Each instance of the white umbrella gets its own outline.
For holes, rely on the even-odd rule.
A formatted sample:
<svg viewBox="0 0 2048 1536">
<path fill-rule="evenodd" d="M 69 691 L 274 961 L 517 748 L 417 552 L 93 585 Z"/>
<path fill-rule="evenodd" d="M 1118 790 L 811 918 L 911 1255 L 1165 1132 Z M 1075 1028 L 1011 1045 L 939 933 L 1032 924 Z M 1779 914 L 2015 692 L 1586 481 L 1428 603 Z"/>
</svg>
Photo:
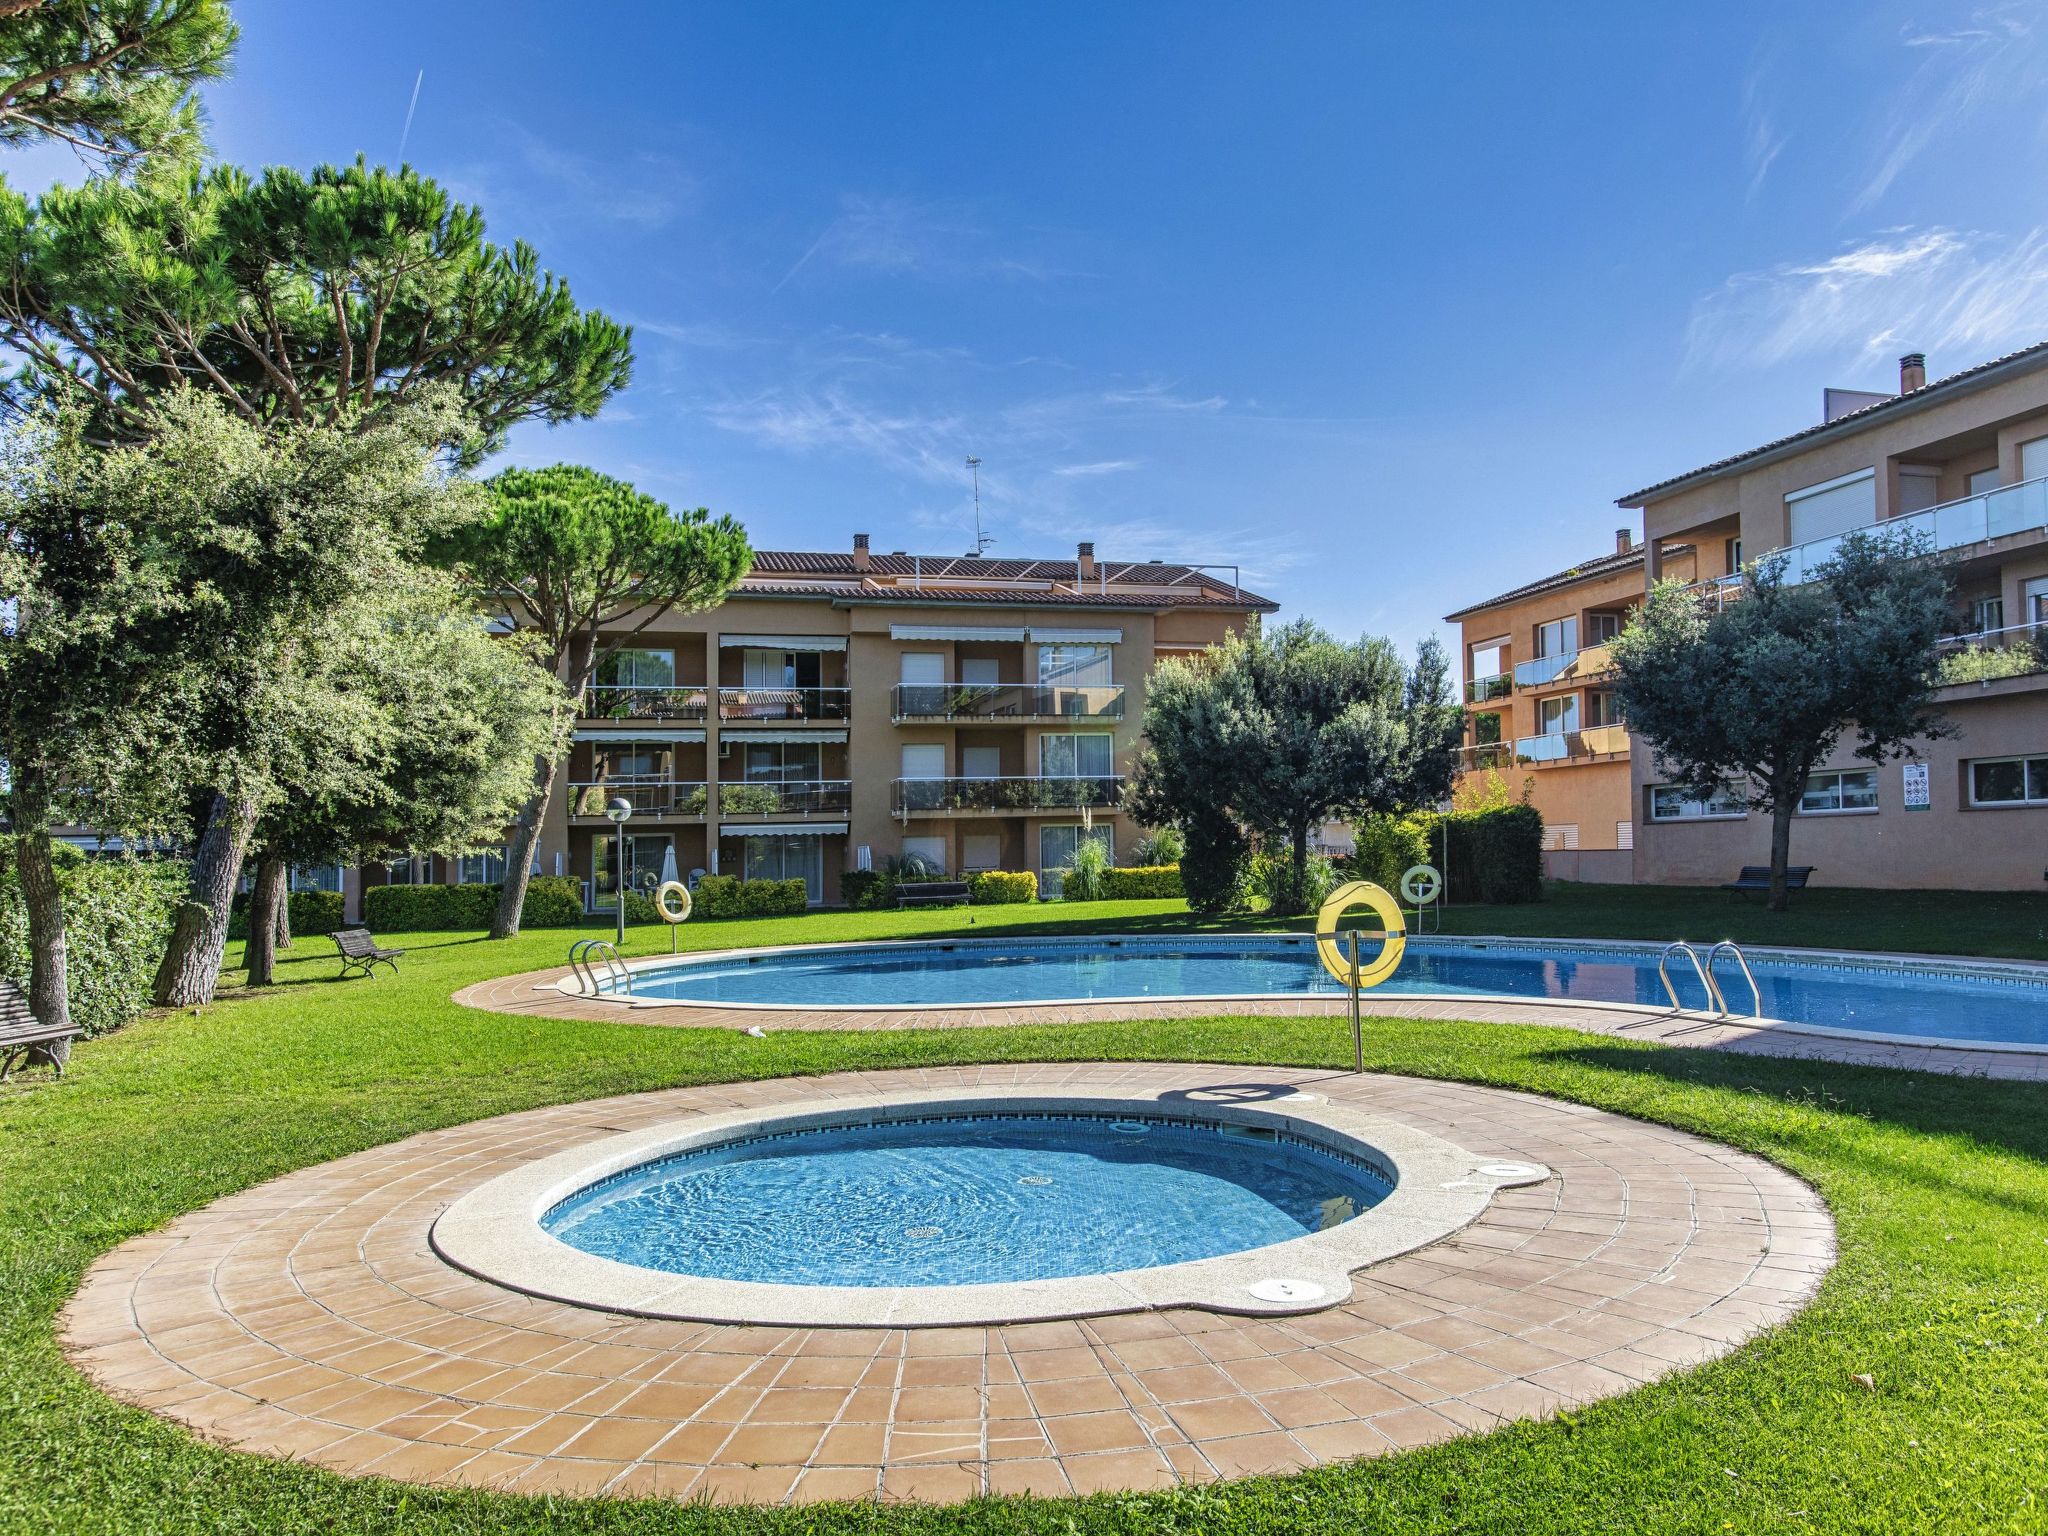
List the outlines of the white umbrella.
<svg viewBox="0 0 2048 1536">
<path fill-rule="evenodd" d="M 661 873 L 661 880 L 663 884 L 676 881 L 678 877 L 678 867 L 673 842 L 670 842 L 664 849 Z"/>
</svg>

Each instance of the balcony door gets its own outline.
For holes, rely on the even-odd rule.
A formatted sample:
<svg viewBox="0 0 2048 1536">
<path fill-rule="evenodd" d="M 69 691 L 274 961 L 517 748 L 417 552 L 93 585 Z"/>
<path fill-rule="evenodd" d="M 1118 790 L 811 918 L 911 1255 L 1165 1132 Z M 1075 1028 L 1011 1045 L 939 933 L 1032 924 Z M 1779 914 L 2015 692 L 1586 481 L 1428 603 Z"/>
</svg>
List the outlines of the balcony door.
<svg viewBox="0 0 2048 1536">
<path fill-rule="evenodd" d="M 1547 736 L 1562 736 L 1579 729 L 1579 698 L 1576 693 L 1539 700 L 1539 716 L 1540 734 Z"/>
<path fill-rule="evenodd" d="M 1104 733 L 1048 733 L 1040 736 L 1040 775 L 1049 778 L 1106 778 L 1113 774 L 1113 735 Z"/>
<path fill-rule="evenodd" d="M 746 880 L 770 879 L 775 880 L 801 879 L 805 882 L 808 902 L 815 905 L 823 899 L 823 850 L 820 836 L 800 836 L 754 836 L 743 839 L 742 877 Z"/>
<path fill-rule="evenodd" d="M 1104 645 L 1041 645 L 1038 649 L 1038 681 L 1041 686 L 1080 687 L 1107 686 L 1111 684 L 1111 647 Z"/>
</svg>

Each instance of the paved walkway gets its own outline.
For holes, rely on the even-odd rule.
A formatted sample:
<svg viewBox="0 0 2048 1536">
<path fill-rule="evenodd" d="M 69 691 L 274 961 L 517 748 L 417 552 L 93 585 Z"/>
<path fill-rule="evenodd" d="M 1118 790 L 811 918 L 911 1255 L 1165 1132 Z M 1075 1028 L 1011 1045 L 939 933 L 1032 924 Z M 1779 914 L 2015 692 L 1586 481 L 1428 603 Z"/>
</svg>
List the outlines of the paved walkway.
<svg viewBox="0 0 2048 1536">
<path fill-rule="evenodd" d="M 1811 1189 L 1768 1162 L 1683 1133 L 1533 1096 L 1444 1083 L 1261 1067 L 1145 1064 L 1003 1066 L 861 1074 L 674 1090 L 535 1110 L 419 1135 L 243 1191 L 121 1246 L 95 1266 L 61 1321 L 68 1355 L 103 1388 L 229 1446 L 343 1470 L 442 1484 L 774 1502 L 867 1497 L 953 1500 L 985 1491 L 1064 1494 L 1276 1472 L 1433 1442 L 1610 1395 L 1729 1350 L 1804 1305 L 1833 1260 L 1833 1223 Z M 700 1114 L 841 1096 L 858 1103 L 895 1090 L 1078 1084 L 1232 1096 L 1309 1091 L 1402 1121 L 1486 1155 L 1547 1163 L 1552 1180 L 1499 1194 L 1481 1218 L 1448 1239 L 1360 1272 L 1351 1301 L 1304 1317 L 1258 1320 L 1183 1309 L 991 1328 L 829 1329 L 742 1327 L 637 1319 L 532 1299 L 455 1272 L 429 1249 L 430 1223 L 456 1196 L 525 1162 L 607 1135 Z"/>
<path fill-rule="evenodd" d="M 1346 1017 L 1342 996 L 1105 1004 L 1031 1004 L 958 1008 L 808 1009 L 731 1008 L 687 1003 L 635 1007 L 563 993 L 554 985 L 571 975 L 567 966 L 480 982 L 453 994 L 459 1004 L 500 1012 L 659 1026 L 778 1030 L 858 1031 L 1005 1026 L 1216 1016 Z M 1673 1046 L 1900 1068 L 2000 1079 L 2048 1082 L 2048 1053 L 1890 1043 L 1809 1032 L 1774 1023 L 1757 1024 L 1620 1005 L 1604 1006 L 1529 999 L 1457 999 L 1374 996 L 1367 1005 L 1374 1016 L 1533 1024 L 1611 1034 Z"/>
</svg>

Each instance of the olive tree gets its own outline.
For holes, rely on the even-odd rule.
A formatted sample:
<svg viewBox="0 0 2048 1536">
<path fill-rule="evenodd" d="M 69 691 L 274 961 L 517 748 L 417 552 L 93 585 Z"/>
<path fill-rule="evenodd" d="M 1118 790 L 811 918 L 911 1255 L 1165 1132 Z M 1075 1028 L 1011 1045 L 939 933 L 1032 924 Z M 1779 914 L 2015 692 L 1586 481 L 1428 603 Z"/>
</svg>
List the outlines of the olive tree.
<svg viewBox="0 0 2048 1536">
<path fill-rule="evenodd" d="M 1771 816 L 1769 907 L 1784 911 L 1793 818 L 1812 774 L 1853 730 L 1856 756 L 1874 764 L 1912 753 L 1915 742 L 1957 734 L 1931 705 L 1940 678 L 1934 646 L 1948 624 L 1949 578 L 1915 534 L 1857 531 L 1802 585 L 1786 583 L 1784 556 L 1766 557 L 1749 567 L 1740 600 L 1721 604 L 1704 591 L 1662 582 L 1613 645 L 1616 701 L 1625 724 L 1653 750 L 1659 771 L 1699 799 L 1736 788 L 1750 808 Z"/>
</svg>

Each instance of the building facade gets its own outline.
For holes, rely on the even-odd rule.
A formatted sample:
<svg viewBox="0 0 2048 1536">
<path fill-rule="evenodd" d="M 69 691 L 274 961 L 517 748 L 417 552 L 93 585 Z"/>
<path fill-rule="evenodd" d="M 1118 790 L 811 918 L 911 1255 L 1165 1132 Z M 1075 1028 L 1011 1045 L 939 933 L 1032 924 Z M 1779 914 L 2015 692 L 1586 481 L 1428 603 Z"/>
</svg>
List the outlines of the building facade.
<svg viewBox="0 0 2048 1536">
<path fill-rule="evenodd" d="M 1195 655 L 1278 606 L 1208 568 L 1099 560 L 1086 542 L 1069 561 L 874 554 L 859 534 L 846 554 L 758 552 L 750 576 L 714 611 L 662 617 L 606 662 L 588 697 L 547 809 L 535 872 L 576 876 L 590 911 L 612 910 L 623 873 L 628 889 L 708 873 L 805 881 L 813 905 L 838 902 L 841 873 L 911 856 L 951 876 L 992 869 L 1033 870 L 1053 890 L 1082 838 L 1095 838 L 1123 859 L 1140 833 L 1118 806 L 1139 745 L 1147 678 L 1160 658 Z M 354 908 L 365 884 L 502 879 L 503 852 L 381 865 L 345 876 Z M 622 830 L 604 816 L 614 796 L 634 808 Z"/>
<path fill-rule="evenodd" d="M 1629 738 L 1614 709 L 1607 642 L 1619 633 L 1644 594 L 1644 554 L 1627 529 L 1617 531 L 1615 550 L 1446 616 L 1460 627 L 1466 731 L 1459 786 L 1469 789 L 1473 779 L 1497 773 L 1515 796 L 1525 795 L 1544 817 L 1546 872 L 1554 878 L 1623 883 L 1633 878 L 1634 821 Z"/>
<path fill-rule="evenodd" d="M 2048 342 L 1931 383 L 1918 353 L 1903 358 L 1897 395 L 1829 391 L 1817 426 L 1622 497 L 1619 505 L 1642 510 L 1646 581 L 1669 575 L 1706 583 L 1727 600 L 1741 600 L 1743 560 L 1783 550 L 1792 580 L 1824 563 L 1853 528 L 1909 528 L 1925 536 L 1951 570 L 1955 595 L 1937 704 L 1960 733 L 1955 739 L 1919 743 L 1916 757 L 1875 767 L 1854 758 L 1852 738 L 1812 780 L 1793 832 L 1793 863 L 1815 866 L 1814 884 L 1925 889 L 2041 889 L 2048 876 Z M 1637 881 L 1708 884 L 1731 878 L 1740 865 L 1768 862 L 1769 823 L 1724 796 L 1697 802 L 1662 783 L 1650 753 L 1638 750 L 1630 758 Z"/>
</svg>

